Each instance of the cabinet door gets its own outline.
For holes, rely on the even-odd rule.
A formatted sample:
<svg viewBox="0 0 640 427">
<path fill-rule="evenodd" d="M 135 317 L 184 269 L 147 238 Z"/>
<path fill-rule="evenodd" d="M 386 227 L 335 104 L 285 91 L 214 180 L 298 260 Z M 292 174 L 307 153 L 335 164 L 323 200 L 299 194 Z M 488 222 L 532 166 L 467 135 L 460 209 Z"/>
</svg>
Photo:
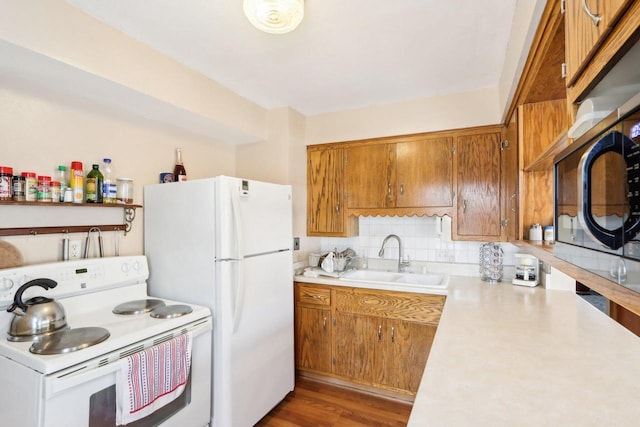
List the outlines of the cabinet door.
<svg viewBox="0 0 640 427">
<path fill-rule="evenodd" d="M 606 36 L 610 31 L 622 12 L 632 0 L 566 0 L 565 21 L 567 86 L 571 86 L 587 64 Z M 595 16 L 593 18 L 588 15 L 587 10 Z M 600 19 L 596 24 L 595 19 Z"/>
<path fill-rule="evenodd" d="M 452 206 L 453 194 L 452 182 L 453 170 L 452 138 L 433 138 L 428 139 L 406 142 L 396 144 L 396 183 L 395 187 L 396 201 L 396 207 L 429 207 Z"/>
<path fill-rule="evenodd" d="M 331 353 L 332 349 L 332 342 L 331 311 L 297 306 L 296 311 L 295 332 L 296 368 L 325 373 L 331 373 L 332 365 Z"/>
<path fill-rule="evenodd" d="M 334 315 L 335 320 L 334 335 L 334 357 L 333 374 L 339 376 L 363 382 L 372 383 L 374 376 L 374 355 L 378 345 L 378 332 L 382 327 L 377 317 L 336 311 Z"/>
<path fill-rule="evenodd" d="M 421 380 L 435 334 L 436 326 L 406 321 L 397 321 L 389 321 L 387 326 L 389 350 L 384 360 L 387 373 L 387 380 L 386 384 L 392 387 L 416 393 Z"/>
<path fill-rule="evenodd" d="M 496 239 L 501 237 L 500 216 L 500 144 L 501 134 L 497 132 L 482 134 L 463 135 L 456 138 L 457 210 L 457 236 L 472 240 Z"/>
<path fill-rule="evenodd" d="M 513 114 L 513 117 L 506 130 L 505 141 L 501 147 L 501 173 L 502 188 L 501 219 L 504 221 L 500 223 L 504 228 L 506 240 L 509 241 L 521 240 L 521 236 L 519 232 L 519 218 L 518 209 L 519 203 L 518 190 L 518 135 L 517 114 Z"/>
<path fill-rule="evenodd" d="M 347 196 L 347 204 L 349 208 L 380 208 L 393 207 L 395 203 L 392 188 L 395 171 L 395 149 L 394 144 L 378 144 L 376 145 L 363 145 L 346 148 L 346 154 L 347 162 L 345 166 L 345 180 Z"/>
<path fill-rule="evenodd" d="M 308 218 L 307 235 L 313 235 L 333 233 L 341 234 L 345 232 L 345 219 L 343 201 L 343 149 L 323 149 L 321 150 L 308 151 L 307 180 L 307 214 Z"/>
</svg>

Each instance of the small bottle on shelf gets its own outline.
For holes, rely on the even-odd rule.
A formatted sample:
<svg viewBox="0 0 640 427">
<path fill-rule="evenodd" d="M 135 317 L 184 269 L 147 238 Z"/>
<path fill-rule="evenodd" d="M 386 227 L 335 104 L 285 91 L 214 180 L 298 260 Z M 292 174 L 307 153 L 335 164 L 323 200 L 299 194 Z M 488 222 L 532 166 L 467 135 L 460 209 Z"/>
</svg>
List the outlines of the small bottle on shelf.
<svg viewBox="0 0 640 427">
<path fill-rule="evenodd" d="M 87 174 L 86 181 L 86 193 L 85 197 L 87 203 L 103 203 L 103 174 L 100 172 L 98 164 L 92 164 L 92 170 Z"/>
<path fill-rule="evenodd" d="M 73 203 L 83 203 L 84 199 L 84 175 L 83 166 L 82 162 L 76 161 L 71 162 L 70 185 L 73 195 Z"/>
<path fill-rule="evenodd" d="M 67 167 L 63 165 L 59 165 L 55 171 L 53 180 L 60 182 L 60 202 L 64 201 L 64 193 L 66 188 L 69 188 L 69 178 L 67 170 Z"/>
<path fill-rule="evenodd" d="M 176 148 L 176 161 L 173 172 L 174 176 L 174 182 L 187 181 L 187 175 L 186 170 L 183 163 L 182 158 L 181 148 Z"/>
<path fill-rule="evenodd" d="M 103 158 L 103 185 L 102 204 L 116 204 L 117 190 L 117 185 L 116 180 L 114 176 L 113 164 L 110 158 Z"/>
</svg>

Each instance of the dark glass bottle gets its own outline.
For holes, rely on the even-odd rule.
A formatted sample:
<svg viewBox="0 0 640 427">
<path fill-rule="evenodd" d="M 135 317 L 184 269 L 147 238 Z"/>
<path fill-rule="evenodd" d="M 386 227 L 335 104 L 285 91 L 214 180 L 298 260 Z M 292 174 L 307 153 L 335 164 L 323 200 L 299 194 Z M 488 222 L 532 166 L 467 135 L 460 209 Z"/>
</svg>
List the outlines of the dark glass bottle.
<svg viewBox="0 0 640 427">
<path fill-rule="evenodd" d="M 86 180 L 86 184 L 85 201 L 88 203 L 103 203 L 103 176 L 99 169 L 99 164 L 93 164 L 92 169 L 87 175 Z"/>
<path fill-rule="evenodd" d="M 176 148 L 176 161 L 173 172 L 174 176 L 174 182 L 187 181 L 187 174 L 182 159 L 181 148 Z"/>
</svg>

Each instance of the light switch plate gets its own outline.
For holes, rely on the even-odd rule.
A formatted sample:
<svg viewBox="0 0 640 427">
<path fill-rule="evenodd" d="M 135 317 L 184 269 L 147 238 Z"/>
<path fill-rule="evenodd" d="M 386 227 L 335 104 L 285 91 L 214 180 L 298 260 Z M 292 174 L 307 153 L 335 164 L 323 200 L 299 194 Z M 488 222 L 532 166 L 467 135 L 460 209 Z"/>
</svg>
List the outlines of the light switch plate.
<svg viewBox="0 0 640 427">
<path fill-rule="evenodd" d="M 293 242 L 293 250 L 300 250 L 300 238 L 298 237 L 294 237 Z"/>
</svg>

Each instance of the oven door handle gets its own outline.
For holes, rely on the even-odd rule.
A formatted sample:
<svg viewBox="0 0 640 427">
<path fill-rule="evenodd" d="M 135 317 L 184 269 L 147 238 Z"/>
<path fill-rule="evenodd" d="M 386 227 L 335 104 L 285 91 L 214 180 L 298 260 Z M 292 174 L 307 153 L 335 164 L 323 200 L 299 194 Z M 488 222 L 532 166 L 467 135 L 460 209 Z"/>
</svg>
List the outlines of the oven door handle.
<svg viewBox="0 0 640 427">
<path fill-rule="evenodd" d="M 123 363 L 126 363 L 126 356 L 121 355 L 129 349 L 124 348 L 109 354 L 97 358 L 82 365 L 72 367 L 47 377 L 44 391 L 47 398 L 76 386 L 88 383 L 109 375 L 116 375 Z M 212 321 L 210 317 L 200 322 L 186 327 L 191 335 L 195 346 L 195 338 L 205 333 L 211 333 L 212 327 Z M 102 361 L 111 359 L 115 357 L 120 357 L 106 364 L 101 364 Z M 129 346 L 133 349 L 140 346 L 140 343 Z"/>
</svg>

